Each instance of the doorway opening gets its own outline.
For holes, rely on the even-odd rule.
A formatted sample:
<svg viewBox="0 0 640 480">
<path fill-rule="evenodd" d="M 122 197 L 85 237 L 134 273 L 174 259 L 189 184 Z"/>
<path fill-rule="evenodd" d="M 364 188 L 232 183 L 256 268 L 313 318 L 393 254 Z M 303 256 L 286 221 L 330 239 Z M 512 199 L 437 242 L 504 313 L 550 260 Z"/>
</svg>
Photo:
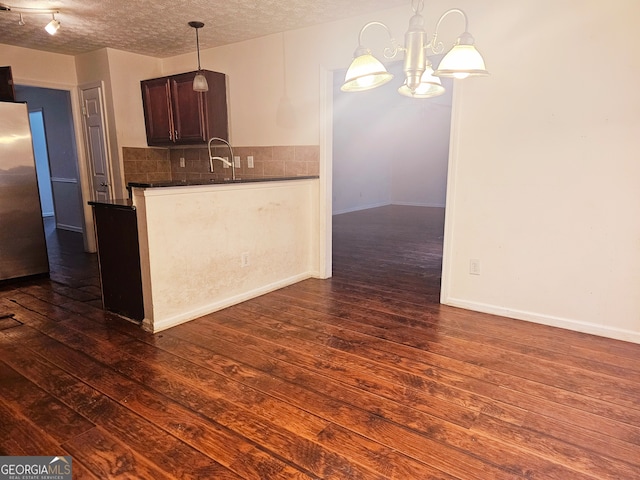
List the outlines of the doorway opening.
<svg viewBox="0 0 640 480">
<path fill-rule="evenodd" d="M 72 111 L 70 91 L 22 85 L 15 85 L 16 101 L 26 102 L 28 106 L 41 202 L 50 268 L 52 279 L 64 282 L 66 271 L 75 261 L 66 249 L 60 247 L 60 240 L 73 247 L 73 253 L 82 256 L 85 232 L 80 181 L 78 170 L 78 160 L 76 139 Z"/>
<path fill-rule="evenodd" d="M 369 91 L 354 93 L 340 92 L 344 71 L 333 71 L 333 149 L 332 153 L 333 253 L 333 277 L 342 275 L 340 263 L 344 255 L 359 256 L 370 246 L 364 265 L 377 265 L 394 277 L 393 283 L 402 282 L 402 275 L 421 277 L 428 280 L 428 296 L 438 303 L 440 291 L 444 221 L 452 105 L 452 82 L 443 78 L 446 94 L 429 99 L 414 99 L 401 96 L 397 91 L 403 81 L 402 63 L 396 62 L 388 66 L 395 79 L 385 86 Z"/>
<path fill-rule="evenodd" d="M 43 113 L 41 109 L 29 111 L 29 117 L 36 167 L 38 185 L 42 215 L 45 218 L 54 216 L 54 209 L 53 196 L 51 184 L 51 176 L 50 172 Z"/>
</svg>

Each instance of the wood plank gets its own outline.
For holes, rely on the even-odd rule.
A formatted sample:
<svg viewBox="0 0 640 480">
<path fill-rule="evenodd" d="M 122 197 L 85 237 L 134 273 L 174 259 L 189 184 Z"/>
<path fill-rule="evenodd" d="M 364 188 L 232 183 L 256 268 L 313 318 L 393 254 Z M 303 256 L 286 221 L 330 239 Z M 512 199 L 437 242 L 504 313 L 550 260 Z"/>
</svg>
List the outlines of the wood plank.
<svg viewBox="0 0 640 480">
<path fill-rule="evenodd" d="M 98 426 L 89 431 L 69 441 L 62 446 L 71 453 L 73 459 L 78 459 L 82 464 L 99 478 L 118 479 L 128 480 L 134 478 L 172 479 L 177 478 L 155 467 L 147 460 L 139 455 Z"/>
<path fill-rule="evenodd" d="M 452 358 L 446 355 L 399 343 L 405 335 L 396 336 L 390 329 L 382 329 L 340 317 L 334 317 L 295 306 L 296 301 L 292 299 L 284 305 L 277 300 L 277 294 L 253 300 L 236 307 L 259 315 L 270 315 L 288 323 L 310 329 L 314 332 L 330 335 L 332 347 L 350 351 L 349 345 L 356 343 L 359 351 L 367 358 L 383 359 L 387 363 L 407 370 L 418 375 L 425 375 L 447 385 L 464 389 L 493 398 L 498 395 L 500 400 L 482 412 L 504 416 L 504 412 L 509 411 L 508 405 L 552 416 L 555 421 L 549 421 L 550 426 L 565 421 L 569 417 L 591 429 L 591 435 L 598 436 L 602 434 L 619 435 L 626 441 L 635 442 L 640 438 L 640 429 L 629 424 L 640 425 L 640 412 L 580 395 L 571 391 L 516 377 Z M 607 421 L 607 417 L 613 419 L 614 423 Z M 517 424 L 517 414 L 513 419 Z"/>
</svg>

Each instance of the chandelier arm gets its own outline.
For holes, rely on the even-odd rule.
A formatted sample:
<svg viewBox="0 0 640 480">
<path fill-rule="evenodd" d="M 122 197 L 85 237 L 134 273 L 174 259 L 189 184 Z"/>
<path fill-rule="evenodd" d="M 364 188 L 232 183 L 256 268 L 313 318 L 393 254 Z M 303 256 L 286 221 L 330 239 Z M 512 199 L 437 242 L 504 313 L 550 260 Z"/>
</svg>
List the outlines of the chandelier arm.
<svg viewBox="0 0 640 480">
<path fill-rule="evenodd" d="M 391 45 L 391 47 L 385 47 L 384 52 L 385 58 L 394 58 L 401 49 L 397 42 L 393 36 L 388 26 L 382 22 L 376 21 L 371 21 L 363 26 L 359 33 L 358 38 L 359 49 L 363 48 L 362 36 L 363 36 L 365 30 L 370 27 L 375 25 L 380 26 L 387 32 Z"/>
<path fill-rule="evenodd" d="M 448 10 L 442 14 L 438 21 L 431 41 L 427 47 L 435 54 L 441 54 L 444 50 L 444 46 L 443 42 L 438 40 L 438 34 L 440 26 L 445 17 L 452 13 L 457 13 L 463 16 L 465 23 L 465 27 L 464 32 L 468 32 L 468 18 L 466 14 L 463 10 L 456 8 Z"/>
</svg>

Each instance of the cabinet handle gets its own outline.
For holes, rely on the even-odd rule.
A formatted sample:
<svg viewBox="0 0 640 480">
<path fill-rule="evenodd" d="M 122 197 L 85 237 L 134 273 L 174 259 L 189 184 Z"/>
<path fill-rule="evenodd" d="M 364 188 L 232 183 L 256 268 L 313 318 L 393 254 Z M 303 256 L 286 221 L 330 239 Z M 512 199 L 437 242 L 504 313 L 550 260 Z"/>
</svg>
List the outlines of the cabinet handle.
<svg viewBox="0 0 640 480">
<path fill-rule="evenodd" d="M 169 130 L 169 140 L 173 140 L 173 134 L 171 130 Z"/>
<path fill-rule="evenodd" d="M 177 130 L 175 130 L 174 135 L 175 140 L 178 140 L 179 138 L 179 134 Z"/>
</svg>

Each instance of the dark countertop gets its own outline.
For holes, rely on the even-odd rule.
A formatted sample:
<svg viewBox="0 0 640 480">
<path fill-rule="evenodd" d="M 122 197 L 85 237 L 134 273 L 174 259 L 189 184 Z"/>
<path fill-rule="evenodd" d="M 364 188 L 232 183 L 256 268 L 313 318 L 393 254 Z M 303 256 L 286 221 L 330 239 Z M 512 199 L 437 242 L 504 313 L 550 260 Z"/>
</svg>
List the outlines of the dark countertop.
<svg viewBox="0 0 640 480">
<path fill-rule="evenodd" d="M 237 184 L 248 183 L 297 180 L 310 179 L 315 179 L 320 178 L 316 175 L 314 176 L 303 176 L 281 177 L 259 178 L 252 178 L 232 180 L 190 180 L 182 181 L 178 180 L 174 181 L 170 180 L 166 181 L 160 181 L 144 183 L 145 182 L 129 182 L 127 186 L 129 188 L 135 187 L 138 188 L 152 188 L 165 187 L 186 186 L 209 185 Z"/>
<path fill-rule="evenodd" d="M 319 179 L 317 175 L 313 176 L 272 177 L 266 178 L 252 178 L 233 180 L 198 180 L 174 181 L 170 180 L 144 183 L 145 182 L 129 182 L 127 188 L 130 193 L 131 188 L 148 188 L 193 186 L 204 185 L 215 185 L 234 184 L 296 180 L 311 179 Z M 93 206 L 119 208 L 130 210 L 135 210 L 131 198 L 115 199 L 107 201 L 89 201 L 88 204 Z"/>
<path fill-rule="evenodd" d="M 104 207 L 105 206 L 124 209 L 129 210 L 135 210 L 135 206 L 133 206 L 131 199 L 126 198 L 124 199 L 114 199 L 106 201 L 89 201 L 88 204 L 92 206 Z"/>
</svg>

